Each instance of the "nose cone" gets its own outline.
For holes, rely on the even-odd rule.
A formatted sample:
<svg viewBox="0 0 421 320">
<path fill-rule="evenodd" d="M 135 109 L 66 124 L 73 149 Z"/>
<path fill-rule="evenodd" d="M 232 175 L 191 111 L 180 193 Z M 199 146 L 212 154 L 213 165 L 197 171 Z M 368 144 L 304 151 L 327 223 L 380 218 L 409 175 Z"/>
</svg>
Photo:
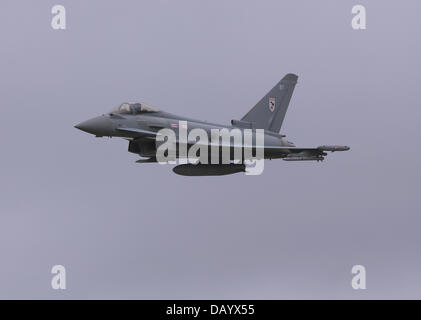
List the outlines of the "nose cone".
<svg viewBox="0 0 421 320">
<path fill-rule="evenodd" d="M 99 116 L 80 123 L 74 126 L 78 129 L 98 136 L 111 136 L 112 134 L 112 124 L 110 119 L 109 119 L 105 116 Z"/>
</svg>

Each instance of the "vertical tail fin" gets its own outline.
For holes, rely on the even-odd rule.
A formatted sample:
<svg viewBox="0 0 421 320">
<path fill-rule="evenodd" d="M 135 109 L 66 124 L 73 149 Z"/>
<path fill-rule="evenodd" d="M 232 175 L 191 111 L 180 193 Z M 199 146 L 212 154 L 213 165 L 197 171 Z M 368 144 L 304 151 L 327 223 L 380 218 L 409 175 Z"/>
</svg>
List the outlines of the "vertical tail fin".
<svg viewBox="0 0 421 320">
<path fill-rule="evenodd" d="M 298 78 L 298 76 L 294 74 L 287 74 L 244 116 L 241 120 L 252 123 L 254 128 L 259 128 L 275 132 L 279 132 L 281 127 Z"/>
</svg>

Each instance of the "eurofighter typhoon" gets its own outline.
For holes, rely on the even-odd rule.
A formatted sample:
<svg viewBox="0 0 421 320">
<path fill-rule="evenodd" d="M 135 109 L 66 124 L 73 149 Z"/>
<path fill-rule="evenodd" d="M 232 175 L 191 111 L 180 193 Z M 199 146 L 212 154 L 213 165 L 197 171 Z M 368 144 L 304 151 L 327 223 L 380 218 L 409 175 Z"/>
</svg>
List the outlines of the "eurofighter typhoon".
<svg viewBox="0 0 421 320">
<path fill-rule="evenodd" d="M 349 146 L 333 145 L 323 145 L 311 148 L 303 147 L 296 147 L 294 143 L 286 140 L 284 135 L 279 133 L 298 78 L 296 74 L 287 74 L 240 120 L 231 120 L 231 125 L 222 125 L 175 115 L 155 108 L 143 103 L 123 103 L 117 108 L 108 113 L 77 124 L 76 128 L 99 137 L 119 137 L 129 140 L 128 151 L 139 155 L 138 163 L 179 163 L 172 169 L 175 173 L 188 176 L 199 176 L 224 175 L 247 171 L 251 161 L 264 161 L 264 159 L 281 159 L 287 161 L 322 161 L 328 152 L 345 151 L 349 150 Z M 225 133 L 229 138 L 223 138 Z"/>
</svg>

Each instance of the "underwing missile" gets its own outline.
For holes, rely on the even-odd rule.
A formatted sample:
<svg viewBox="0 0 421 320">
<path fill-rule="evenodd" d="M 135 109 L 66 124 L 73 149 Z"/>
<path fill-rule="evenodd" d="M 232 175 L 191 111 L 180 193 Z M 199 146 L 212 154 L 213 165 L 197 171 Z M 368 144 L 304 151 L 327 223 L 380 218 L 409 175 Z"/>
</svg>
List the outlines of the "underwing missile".
<svg viewBox="0 0 421 320">
<path fill-rule="evenodd" d="M 320 156 L 289 156 L 282 159 L 285 161 L 323 161 L 324 157 Z"/>
<path fill-rule="evenodd" d="M 325 145 L 323 145 L 316 148 L 322 151 L 330 151 L 334 152 L 335 151 L 347 151 L 351 148 L 347 146 Z"/>
</svg>

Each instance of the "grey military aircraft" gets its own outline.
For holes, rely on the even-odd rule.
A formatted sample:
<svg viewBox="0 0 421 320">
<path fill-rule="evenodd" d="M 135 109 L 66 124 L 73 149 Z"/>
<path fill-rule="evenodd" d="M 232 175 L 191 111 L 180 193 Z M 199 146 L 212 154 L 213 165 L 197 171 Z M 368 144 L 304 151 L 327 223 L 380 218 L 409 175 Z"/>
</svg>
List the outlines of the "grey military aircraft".
<svg viewBox="0 0 421 320">
<path fill-rule="evenodd" d="M 343 151 L 349 150 L 349 146 L 326 145 L 310 148 L 296 147 L 293 143 L 286 140 L 284 135 L 279 133 L 298 78 L 296 74 L 287 74 L 240 120 L 231 120 L 231 125 L 221 125 L 180 116 L 162 111 L 143 103 L 123 103 L 117 108 L 106 114 L 101 115 L 80 123 L 74 127 L 98 137 L 120 137 L 129 140 L 128 151 L 137 154 L 142 158 L 137 163 L 152 163 L 157 162 L 157 146 L 156 139 L 159 134 L 159 130 L 166 128 L 170 129 L 179 128 L 179 123 L 185 123 L 188 132 L 193 129 L 200 128 L 208 132 L 214 129 L 238 129 L 242 130 L 249 129 L 253 130 L 264 129 L 264 159 L 282 159 L 286 161 L 322 161 L 328 152 Z M 238 163 L 233 158 L 231 163 L 215 164 L 203 163 L 195 164 L 189 163 L 179 165 L 173 168 L 174 172 L 181 175 L 192 176 L 224 175 L 247 171 L 245 161 Z M 188 142 L 188 149 L 192 144 Z M 176 157 L 180 157 L 179 151 Z"/>
</svg>

